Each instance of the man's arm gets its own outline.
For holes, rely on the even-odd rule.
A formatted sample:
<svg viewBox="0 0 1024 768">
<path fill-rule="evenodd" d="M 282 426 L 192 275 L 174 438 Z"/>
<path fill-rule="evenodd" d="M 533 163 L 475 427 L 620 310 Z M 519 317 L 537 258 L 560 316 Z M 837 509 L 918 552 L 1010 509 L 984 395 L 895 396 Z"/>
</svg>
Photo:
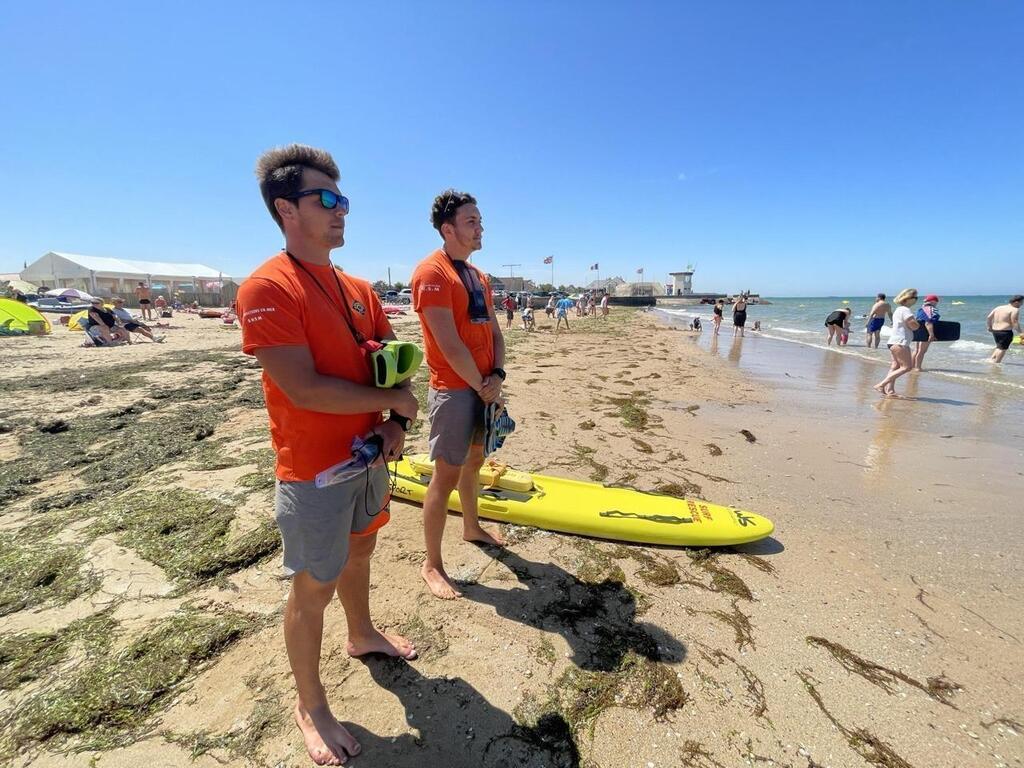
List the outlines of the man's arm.
<svg viewBox="0 0 1024 768">
<path fill-rule="evenodd" d="M 335 377 L 320 375 L 307 346 L 275 346 L 257 348 L 253 353 L 264 370 L 296 407 L 323 413 L 340 414 L 357 414 L 377 412 L 388 409 L 414 420 L 418 409 L 417 401 L 408 388 L 387 389 L 366 386 Z"/>
<path fill-rule="evenodd" d="M 986 320 L 987 322 L 987 329 L 990 333 L 993 329 L 993 324 L 994 318 L 996 311 L 994 308 L 988 315 Z"/>
<path fill-rule="evenodd" d="M 1019 308 L 1013 310 L 1010 318 L 1012 326 L 1016 329 L 1018 333 L 1022 333 L 1020 322 L 1020 312 Z"/>
<path fill-rule="evenodd" d="M 453 370 L 477 392 L 483 387 L 485 377 L 481 375 L 471 353 L 458 334 L 452 310 L 446 307 L 434 306 L 422 309 L 423 318 L 446 360 Z"/>
<path fill-rule="evenodd" d="M 504 338 L 500 324 L 495 314 L 492 309 L 491 314 L 491 329 L 494 351 L 494 368 L 504 368 L 505 351 Z"/>
</svg>

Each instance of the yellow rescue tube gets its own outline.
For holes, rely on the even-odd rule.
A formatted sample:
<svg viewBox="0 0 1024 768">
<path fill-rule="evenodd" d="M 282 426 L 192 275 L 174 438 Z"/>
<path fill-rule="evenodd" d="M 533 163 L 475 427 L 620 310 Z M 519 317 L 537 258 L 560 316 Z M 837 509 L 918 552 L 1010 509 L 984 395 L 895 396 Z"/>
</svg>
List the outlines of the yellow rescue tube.
<svg viewBox="0 0 1024 768">
<path fill-rule="evenodd" d="M 770 520 L 757 514 L 696 499 L 682 499 L 672 496 L 542 475 L 505 470 L 494 487 L 483 482 L 478 495 L 479 516 L 490 520 L 618 541 L 675 546 L 724 546 L 754 541 L 771 535 L 775 527 Z M 396 478 L 393 496 L 422 504 L 431 474 L 428 460 L 423 455 L 391 463 L 388 467 Z M 503 480 L 510 477 L 515 481 L 520 475 L 530 478 L 530 487 L 520 490 L 503 488 Z M 448 509 L 460 513 L 461 505 L 456 490 L 449 498 Z"/>
</svg>

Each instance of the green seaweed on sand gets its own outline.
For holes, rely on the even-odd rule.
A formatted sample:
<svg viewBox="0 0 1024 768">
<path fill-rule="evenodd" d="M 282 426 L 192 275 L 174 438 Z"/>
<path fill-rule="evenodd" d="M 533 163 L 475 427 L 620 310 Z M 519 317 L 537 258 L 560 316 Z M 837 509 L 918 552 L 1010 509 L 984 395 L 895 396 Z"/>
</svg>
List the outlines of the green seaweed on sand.
<svg viewBox="0 0 1024 768">
<path fill-rule="evenodd" d="M 124 648 L 112 650 L 61 676 L 60 680 L 26 699 L 3 723 L 8 734 L 3 752 L 9 752 L 33 743 L 40 744 L 79 735 L 75 750 L 110 748 L 131 743 L 144 729 L 152 714 L 170 701 L 171 695 L 184 680 L 195 675 L 210 661 L 239 639 L 259 626 L 261 620 L 225 609 L 214 613 L 186 607 L 154 625 Z"/>
<path fill-rule="evenodd" d="M 657 556 L 637 546 L 618 545 L 613 552 L 618 559 L 629 558 L 640 564 L 636 575 L 651 586 L 663 587 L 675 585 L 680 582 L 680 574 L 674 562 L 668 558 Z"/>
<path fill-rule="evenodd" d="M 766 717 L 768 706 L 763 683 L 754 672 L 731 656 L 720 649 L 715 649 L 705 646 L 701 651 L 701 655 L 711 664 L 717 668 L 727 661 L 735 667 L 741 676 L 750 701 L 751 711 L 755 718 Z"/>
<path fill-rule="evenodd" d="M 577 465 L 589 465 L 591 468 L 590 479 L 596 482 L 601 482 L 608 476 L 609 470 L 607 466 L 596 461 L 593 456 L 596 454 L 596 449 L 592 447 L 573 443 L 573 452 Z"/>
<path fill-rule="evenodd" d="M 734 640 L 737 650 L 741 651 L 746 647 L 756 648 L 753 633 L 753 626 L 750 621 L 750 616 L 742 612 L 738 607 L 738 600 L 734 599 L 731 603 L 731 612 L 720 610 L 700 610 L 684 606 L 683 610 L 690 616 L 707 615 L 732 628 L 734 632 Z"/>
<path fill-rule="evenodd" d="M 561 715 L 577 739 L 586 731 L 592 737 L 598 719 L 603 712 L 613 707 L 650 710 L 657 720 L 662 720 L 670 713 L 683 707 L 689 699 L 675 671 L 664 663 L 652 661 L 632 651 L 628 651 L 614 671 L 590 671 L 571 666 L 550 686 L 546 701 L 528 701 L 516 709 L 515 714 L 521 725 L 533 725 L 545 715 Z"/>
<path fill-rule="evenodd" d="M 188 749 L 192 760 L 215 751 L 225 752 L 229 757 L 254 764 L 259 764 L 260 746 L 264 739 L 280 730 L 286 721 L 287 708 L 282 706 L 280 693 L 272 680 L 258 678 L 253 674 L 244 681 L 246 686 L 251 692 L 254 704 L 248 715 L 226 732 L 216 734 L 206 729 L 182 734 L 164 730 L 160 734 L 166 741 Z M 226 761 L 216 758 L 220 763 Z"/>
<path fill-rule="evenodd" d="M 646 429 L 651 419 L 646 407 L 650 404 L 650 399 L 641 395 L 633 395 L 629 397 L 617 397 L 607 398 L 609 402 L 617 407 L 616 415 L 621 419 L 626 427 L 640 431 Z"/>
<path fill-rule="evenodd" d="M 443 630 L 443 622 L 439 620 L 426 620 L 418 612 L 399 627 L 398 631 L 415 645 L 418 653 L 418 658 L 425 662 L 437 660 L 447 654 L 449 647 L 449 641 Z"/>
<path fill-rule="evenodd" d="M 695 565 L 710 575 L 711 579 L 711 587 L 688 579 L 685 583 L 719 592 L 730 594 L 737 598 L 749 601 L 754 601 L 752 593 L 745 581 L 732 571 L 719 563 L 720 552 L 706 548 L 686 550 L 686 554 Z"/>
<path fill-rule="evenodd" d="M 230 528 L 236 512 L 232 507 L 200 493 L 178 488 L 167 488 L 158 495 L 136 490 L 112 500 L 102 507 L 100 519 L 89 528 L 92 535 L 115 534 L 119 541 L 160 567 L 183 588 L 250 566 L 275 553 L 281 544 L 275 523 L 268 517 L 255 528 L 237 536 L 232 536 Z"/>
<path fill-rule="evenodd" d="M 577 552 L 576 571 L 576 576 L 582 581 L 589 584 L 599 584 L 606 581 L 624 584 L 626 580 L 625 574 L 617 562 L 614 552 L 608 552 L 595 542 L 584 540 L 573 540 L 573 545 Z"/>
<path fill-rule="evenodd" d="M 914 768 L 887 743 L 862 728 L 851 728 L 844 725 L 827 709 L 821 696 L 816 687 L 817 681 L 808 673 L 801 671 L 795 672 L 807 691 L 821 711 L 843 736 L 852 749 L 856 752 L 868 763 L 879 768 Z"/>
<path fill-rule="evenodd" d="M 254 464 L 257 468 L 253 471 L 238 478 L 237 484 L 251 490 L 269 489 L 275 487 L 276 481 L 275 470 L 276 454 L 269 446 L 245 452 L 239 457 L 239 461 L 244 464 Z"/>
<path fill-rule="evenodd" d="M 553 644 L 549 637 L 543 636 L 538 644 L 531 649 L 531 653 L 539 662 L 552 668 L 557 660 L 557 655 Z"/>
<path fill-rule="evenodd" d="M 863 658 L 849 649 L 839 644 L 820 637 L 808 636 L 805 641 L 810 645 L 820 647 L 828 651 L 849 673 L 856 674 L 892 696 L 895 692 L 895 683 L 899 681 L 918 689 L 936 701 L 956 709 L 957 708 L 949 698 L 963 688 L 942 676 L 930 677 L 923 683 L 900 671 L 889 668 Z"/>
<path fill-rule="evenodd" d="M 0 535 L 0 617 L 45 603 L 65 604 L 79 597 L 95 592 L 100 586 L 99 576 L 85 566 L 85 555 L 80 547 L 36 540 L 24 541 L 20 535 L 6 533 Z"/>
<path fill-rule="evenodd" d="M 67 658 L 73 646 L 80 646 L 87 657 L 106 651 L 117 631 L 118 626 L 112 615 L 117 602 L 98 613 L 75 621 L 60 630 L 49 632 L 25 632 L 0 635 L 0 690 L 11 690 L 33 680 L 38 679 Z"/>
<path fill-rule="evenodd" d="M 652 446 L 648 443 L 644 441 L 634 437 L 632 440 L 638 452 L 645 454 L 651 454 L 654 452 Z"/>
<path fill-rule="evenodd" d="M 693 740 L 685 740 L 680 750 L 681 767 L 686 768 L 726 768 L 726 766 L 714 758 L 714 757 L 700 742 Z"/>
<path fill-rule="evenodd" d="M 702 498 L 702 490 L 699 485 L 688 480 L 684 479 L 679 482 L 667 483 L 660 484 L 655 488 L 656 492 L 682 499 Z"/>
</svg>

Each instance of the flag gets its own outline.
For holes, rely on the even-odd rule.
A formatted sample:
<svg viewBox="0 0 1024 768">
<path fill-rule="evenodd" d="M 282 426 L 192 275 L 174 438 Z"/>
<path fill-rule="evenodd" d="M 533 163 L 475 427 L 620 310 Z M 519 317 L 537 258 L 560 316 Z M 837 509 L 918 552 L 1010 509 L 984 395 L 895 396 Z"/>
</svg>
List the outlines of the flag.
<svg viewBox="0 0 1024 768">
<path fill-rule="evenodd" d="M 599 265 L 598 263 L 594 263 L 590 268 L 591 271 L 597 270 L 599 269 Z"/>
<path fill-rule="evenodd" d="M 639 268 L 636 270 L 637 274 L 643 274 L 643 268 Z"/>
<path fill-rule="evenodd" d="M 546 264 L 552 264 L 553 262 L 553 256 L 549 256 L 545 258 L 543 263 Z"/>
</svg>

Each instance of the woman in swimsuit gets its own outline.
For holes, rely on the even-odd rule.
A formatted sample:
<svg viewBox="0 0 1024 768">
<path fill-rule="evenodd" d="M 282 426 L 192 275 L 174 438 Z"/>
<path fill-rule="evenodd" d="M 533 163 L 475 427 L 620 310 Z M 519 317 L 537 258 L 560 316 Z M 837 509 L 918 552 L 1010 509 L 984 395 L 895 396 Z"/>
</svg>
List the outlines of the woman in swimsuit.
<svg viewBox="0 0 1024 768">
<path fill-rule="evenodd" d="M 718 335 L 721 323 L 722 321 L 724 300 L 718 299 L 713 307 L 713 316 L 714 334 Z"/>
<path fill-rule="evenodd" d="M 825 325 L 828 331 L 827 345 L 831 346 L 834 338 L 838 337 L 837 341 L 841 345 L 846 343 L 843 341 L 844 331 L 848 331 L 850 315 L 852 315 L 852 310 L 848 308 L 841 308 L 831 312 L 825 319 Z"/>
<path fill-rule="evenodd" d="M 734 331 L 734 337 L 738 335 L 744 337 L 744 328 L 746 320 L 747 309 L 746 294 L 740 296 L 734 305 L 733 317 Z"/>
</svg>

